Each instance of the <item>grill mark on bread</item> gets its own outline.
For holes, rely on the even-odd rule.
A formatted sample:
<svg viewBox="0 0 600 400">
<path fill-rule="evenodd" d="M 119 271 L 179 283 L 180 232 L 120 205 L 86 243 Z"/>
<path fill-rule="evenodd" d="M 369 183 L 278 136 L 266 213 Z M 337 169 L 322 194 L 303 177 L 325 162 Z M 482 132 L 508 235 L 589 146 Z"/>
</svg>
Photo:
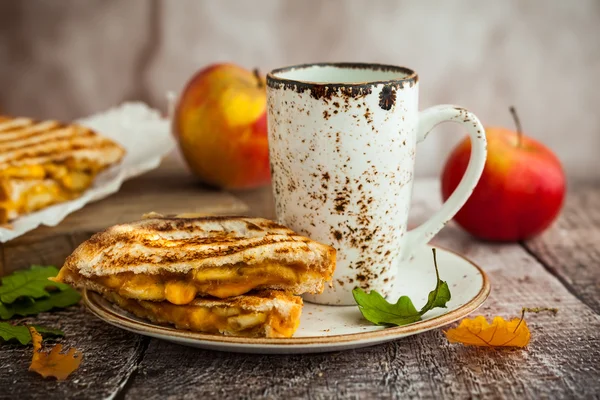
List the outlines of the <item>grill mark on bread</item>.
<svg viewBox="0 0 600 400">
<path fill-rule="evenodd" d="M 303 237 L 295 236 L 287 236 L 279 237 L 282 235 L 270 236 L 264 236 L 261 238 L 243 238 L 230 235 L 223 235 L 223 237 L 208 237 L 184 239 L 165 239 L 153 240 L 145 238 L 140 239 L 139 243 L 147 247 L 151 247 L 166 248 L 171 247 L 184 250 L 188 247 L 203 245 L 214 245 L 236 247 L 236 244 L 243 240 L 251 242 L 257 241 L 256 245 L 269 245 L 277 243 L 307 243 Z M 165 247 L 165 241 L 169 245 Z"/>
<path fill-rule="evenodd" d="M 121 240 L 113 240 L 107 241 L 102 239 L 94 241 L 94 251 L 104 251 L 105 263 L 113 265 L 130 265 L 142 263 L 152 265 L 168 262 L 173 263 L 184 263 L 209 258 L 229 256 L 252 249 L 258 249 L 265 246 L 282 245 L 288 246 L 284 252 L 290 252 L 289 246 L 294 245 L 293 251 L 298 252 L 310 253 L 311 251 L 306 242 L 306 238 L 285 236 L 279 237 L 266 236 L 261 238 L 244 239 L 247 243 L 240 244 L 240 239 L 234 240 L 235 238 L 222 240 L 211 238 L 196 238 L 188 240 L 162 241 L 156 241 L 144 239 L 127 241 Z M 114 245 L 118 244 L 135 244 L 144 246 L 139 251 L 146 250 L 151 254 L 145 254 L 117 253 L 113 256 Z M 205 249 L 200 245 L 212 245 L 222 247 L 215 249 Z"/>
<path fill-rule="evenodd" d="M 28 118 L 15 118 L 13 119 L 5 117 L 0 117 L 0 136 L 4 133 L 9 132 L 23 128 L 25 128 L 32 125 L 34 121 Z"/>
<path fill-rule="evenodd" d="M 49 121 L 45 121 L 36 124 L 23 126 L 17 126 L 0 132 L 0 143 L 17 140 L 27 139 L 38 135 L 42 135 L 47 132 L 65 128 L 65 125 L 56 121 L 51 120 Z"/>
<path fill-rule="evenodd" d="M 78 137 L 68 141 L 56 141 L 48 143 L 37 143 L 35 145 L 7 152 L 0 155 L 0 163 L 12 163 L 20 161 L 24 159 L 55 155 L 60 159 L 66 158 L 69 152 L 85 149 L 101 150 L 101 149 L 115 146 L 113 142 L 109 140 L 95 135 L 90 136 Z"/>
<path fill-rule="evenodd" d="M 69 126 L 65 127 L 63 126 L 36 133 L 24 138 L 13 139 L 9 139 L 3 142 L 0 139 L 0 152 L 8 152 L 12 150 L 38 146 L 47 146 L 53 144 L 59 144 L 68 143 L 72 141 L 87 137 L 90 138 L 98 138 L 98 136 L 91 130 L 80 127 Z"/>
<path fill-rule="evenodd" d="M 69 151 L 62 151 L 53 153 L 49 153 L 45 155 L 38 155 L 34 158 L 23 158 L 16 161 L 4 162 L 0 161 L 0 170 L 13 166 L 23 166 L 45 164 L 54 164 L 76 162 L 80 162 L 92 166 L 99 171 L 119 161 L 124 154 L 123 150 L 109 143 L 91 148 L 86 147 Z"/>
<path fill-rule="evenodd" d="M 153 232 L 159 232 L 163 234 L 188 232 L 196 235 L 204 233 L 206 237 L 214 238 L 215 236 L 228 235 L 232 237 L 242 237 L 247 238 L 248 234 L 244 232 L 236 232 L 225 227 L 220 223 L 234 221 L 245 224 L 246 229 L 254 234 L 261 232 L 269 232 L 270 234 L 291 235 L 297 235 L 293 231 L 285 227 L 267 220 L 262 219 L 252 219 L 247 217 L 237 216 L 230 217 L 222 216 L 204 216 L 206 217 L 184 218 L 159 218 L 147 219 L 130 225 L 137 229 L 134 233 L 142 233 L 150 234 Z M 212 222 L 219 223 L 220 230 L 204 230 L 203 227 Z M 105 231 L 115 236 L 115 233 L 111 230 L 117 230 L 121 227 L 118 225 Z M 168 237 L 162 237 L 159 239 L 168 239 Z M 253 220 L 256 222 L 249 222 L 249 220 Z M 120 232 L 122 234 L 127 232 Z"/>
<path fill-rule="evenodd" d="M 234 232 L 226 229 L 218 230 L 201 230 L 202 225 L 206 222 L 224 221 L 227 219 L 220 217 L 181 218 L 163 218 L 156 222 L 148 219 L 148 223 L 136 225 L 132 224 L 130 230 L 120 230 L 125 225 L 118 225 L 93 235 L 87 242 L 92 245 L 105 246 L 120 242 L 133 242 L 137 241 L 152 247 L 152 242 L 169 242 L 180 246 L 187 243 L 196 244 L 208 244 L 220 242 L 230 242 L 267 236 L 250 236 L 241 232 Z M 280 232 L 269 232 L 269 236 L 281 236 L 290 241 L 295 235 L 303 239 L 287 228 L 283 228 Z M 254 234 L 267 231 L 256 224 L 252 224 L 254 226 L 248 230 Z M 242 217 L 233 217 L 228 219 L 248 223 Z M 167 235 L 174 233 L 180 234 L 178 238 Z M 156 235 L 153 239 L 142 235 Z M 167 247 L 162 243 L 154 247 Z M 182 233 L 188 233 L 190 236 L 181 236 Z"/>
<path fill-rule="evenodd" d="M 117 225 L 96 234 L 77 248 L 66 260 L 64 267 L 90 277 L 96 275 L 107 275 L 129 271 L 140 273 L 160 273 L 167 272 L 186 273 L 191 270 L 213 267 L 225 267 L 240 263 L 251 265 L 266 261 L 288 265 L 295 263 L 300 263 L 330 277 L 335 267 L 335 251 L 332 247 L 321 244 L 299 235 L 288 229 L 265 219 L 241 217 L 211 217 L 190 218 L 152 218 L 128 224 Z M 267 230 L 268 225 L 277 228 Z M 164 237 L 172 233 L 172 238 Z"/>
<path fill-rule="evenodd" d="M 225 221 L 238 220 L 246 224 L 247 229 L 252 230 L 257 230 L 280 229 L 292 232 L 289 228 L 266 219 L 260 219 L 261 221 L 260 225 L 249 221 L 250 218 L 243 216 L 201 216 L 203 217 L 185 218 L 171 217 L 153 218 L 158 221 L 163 220 L 169 223 L 176 223 L 178 229 L 185 225 L 185 222 L 220 222 Z M 147 226 L 158 230 L 158 224 L 156 229 L 152 224 Z"/>
<path fill-rule="evenodd" d="M 9 167 L 62 162 L 70 160 L 89 160 L 97 165 L 97 170 L 117 162 L 123 157 L 124 151 L 120 146 L 111 140 L 98 134 L 93 130 L 82 125 L 74 124 L 64 124 L 55 120 L 37 121 L 27 118 L 8 118 L 0 115 L 0 170 Z"/>
<path fill-rule="evenodd" d="M 259 226 L 252 223 L 248 221 L 244 221 L 246 222 L 246 227 L 248 230 L 255 231 L 262 231 L 263 229 L 259 227 Z"/>
<path fill-rule="evenodd" d="M 259 248 L 272 245 L 274 243 L 267 241 L 260 243 L 254 243 L 243 246 L 230 247 L 213 251 L 201 250 L 193 251 L 187 250 L 184 257 L 179 254 L 186 250 L 179 249 L 175 252 L 168 252 L 159 255 L 149 254 L 136 255 L 126 254 L 115 258 L 109 257 L 104 262 L 114 266 L 121 265 L 134 265 L 138 264 L 155 265 L 160 265 L 166 262 L 171 263 L 188 263 L 216 257 L 222 257 L 229 256 L 246 251 L 250 249 L 259 249 Z M 308 248 L 293 249 L 301 253 L 311 253 Z"/>
<path fill-rule="evenodd" d="M 180 249 L 187 246 L 212 245 L 234 245 L 242 240 L 247 241 L 263 241 L 267 239 L 272 240 L 269 244 L 286 242 L 305 243 L 310 241 L 310 239 L 297 235 L 293 232 L 280 232 L 266 233 L 262 235 L 251 236 L 229 231 L 213 231 L 197 232 L 197 227 L 187 225 L 186 229 L 163 229 L 159 230 L 143 229 L 132 231 L 113 232 L 111 229 L 92 236 L 88 241 L 91 245 L 106 247 L 119 243 L 130 244 L 137 243 L 149 247 L 164 248 L 176 247 Z M 170 237 L 165 234 L 182 232 L 190 233 L 190 236 L 184 237 Z M 143 236 L 153 234 L 156 236 L 152 237 Z M 253 230 L 253 233 L 265 232 Z M 199 236 L 202 232 L 205 235 Z M 158 231 L 161 235 L 157 235 Z"/>
</svg>

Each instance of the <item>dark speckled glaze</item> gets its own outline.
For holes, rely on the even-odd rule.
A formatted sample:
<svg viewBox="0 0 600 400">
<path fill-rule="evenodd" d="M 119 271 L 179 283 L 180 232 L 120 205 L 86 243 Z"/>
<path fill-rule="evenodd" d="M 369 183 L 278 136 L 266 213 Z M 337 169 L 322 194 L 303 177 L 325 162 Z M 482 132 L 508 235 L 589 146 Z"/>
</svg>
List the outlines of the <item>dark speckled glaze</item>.
<svg viewBox="0 0 600 400">
<path fill-rule="evenodd" d="M 340 63 L 305 65 L 274 70 L 268 76 L 268 120 L 271 168 L 277 215 L 279 222 L 318 241 L 332 245 L 338 250 L 337 266 L 332 286 L 321 295 L 305 297 L 310 301 L 331 304 L 355 304 L 350 291 L 356 286 L 389 295 L 392 290 L 398 264 L 408 255 L 406 232 L 414 169 L 416 143 L 426 134 L 419 131 L 418 78 L 414 72 L 406 68 L 371 64 Z"/>
</svg>

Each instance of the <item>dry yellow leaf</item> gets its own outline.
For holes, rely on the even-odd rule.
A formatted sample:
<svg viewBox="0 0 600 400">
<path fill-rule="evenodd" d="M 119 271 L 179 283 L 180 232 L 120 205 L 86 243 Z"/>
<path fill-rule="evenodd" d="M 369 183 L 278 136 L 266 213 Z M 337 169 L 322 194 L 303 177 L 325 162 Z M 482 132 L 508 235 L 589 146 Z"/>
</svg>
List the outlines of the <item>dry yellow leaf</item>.
<svg viewBox="0 0 600 400">
<path fill-rule="evenodd" d="M 69 349 L 67 353 L 61 355 L 62 345 L 58 344 L 53 347 L 49 354 L 40 352 L 42 343 L 42 336 L 36 331 L 34 327 L 28 327 L 32 337 L 33 347 L 33 353 L 32 362 L 28 370 L 36 372 L 45 378 L 52 376 L 60 380 L 64 380 L 80 366 L 83 357 L 81 352 L 73 348 Z"/>
<path fill-rule="evenodd" d="M 444 332 L 451 343 L 461 343 L 467 345 L 491 347 L 524 347 L 529 343 L 531 335 L 526 322 L 524 319 L 525 312 L 532 312 L 536 313 L 548 311 L 556 314 L 559 310 L 555 308 L 537 307 L 539 308 L 523 308 L 521 311 L 521 317 L 507 321 L 501 317 L 496 316 L 490 325 L 484 316 L 479 316 L 473 319 L 463 319 L 457 328 L 453 328 Z"/>
<path fill-rule="evenodd" d="M 495 317 L 490 325 L 484 316 L 479 316 L 473 319 L 463 319 L 458 327 L 450 329 L 444 332 L 451 343 L 461 343 L 467 345 L 497 347 L 507 346 L 508 347 L 524 347 L 529 343 L 530 337 L 530 332 L 525 321 L 518 318 L 507 321 L 500 317 Z"/>
</svg>

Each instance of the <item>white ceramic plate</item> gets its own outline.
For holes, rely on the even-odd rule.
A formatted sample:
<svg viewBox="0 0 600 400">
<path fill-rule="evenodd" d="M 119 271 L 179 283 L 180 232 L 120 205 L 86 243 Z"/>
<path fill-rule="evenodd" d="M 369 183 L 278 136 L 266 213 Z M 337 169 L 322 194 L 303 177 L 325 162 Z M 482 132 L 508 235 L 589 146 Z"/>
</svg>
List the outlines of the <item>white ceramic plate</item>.
<svg viewBox="0 0 600 400">
<path fill-rule="evenodd" d="M 490 293 L 490 284 L 485 274 L 477 265 L 455 253 L 438 248 L 437 257 L 441 279 L 448 282 L 452 296 L 445 309 L 435 309 L 425 314 L 422 321 L 399 327 L 387 327 L 376 326 L 363 319 L 357 306 L 324 306 L 305 302 L 299 329 L 291 339 L 250 338 L 230 337 L 197 333 L 152 323 L 134 316 L 111 304 L 95 293 L 91 292 L 84 293 L 83 298 L 89 309 L 101 319 L 115 326 L 140 334 L 162 339 L 184 345 L 214 350 L 249 353 L 280 354 L 328 352 L 369 346 L 398 339 L 441 327 L 464 317 L 481 306 Z M 429 292 L 435 287 L 435 272 L 433 267 L 431 247 L 427 247 L 417 251 L 412 260 L 401 266 L 397 282 L 397 295 L 390 300 L 394 301 L 401 295 L 409 295 L 418 310 L 425 303 Z"/>
</svg>

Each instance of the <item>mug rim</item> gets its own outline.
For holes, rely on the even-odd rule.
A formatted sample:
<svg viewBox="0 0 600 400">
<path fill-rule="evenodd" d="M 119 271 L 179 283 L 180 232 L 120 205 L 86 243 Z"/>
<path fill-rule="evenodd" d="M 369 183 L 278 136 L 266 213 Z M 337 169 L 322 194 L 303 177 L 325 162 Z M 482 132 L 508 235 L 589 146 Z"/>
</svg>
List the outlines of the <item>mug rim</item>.
<svg viewBox="0 0 600 400">
<path fill-rule="evenodd" d="M 407 82 L 412 86 L 418 82 L 418 74 L 413 70 L 406 67 L 387 64 L 375 63 L 351 62 L 322 62 L 318 63 L 306 63 L 277 68 L 270 71 L 267 75 L 267 86 L 276 88 L 275 84 L 282 83 L 287 85 L 308 86 L 348 87 L 358 87 L 385 84 L 395 84 Z M 295 70 L 311 68 L 312 67 L 323 67 L 346 68 L 371 70 L 378 71 L 396 71 L 407 75 L 402 78 L 386 80 L 378 80 L 342 83 L 338 82 L 323 82 L 304 80 L 285 78 L 276 76 L 276 74 Z"/>
</svg>

